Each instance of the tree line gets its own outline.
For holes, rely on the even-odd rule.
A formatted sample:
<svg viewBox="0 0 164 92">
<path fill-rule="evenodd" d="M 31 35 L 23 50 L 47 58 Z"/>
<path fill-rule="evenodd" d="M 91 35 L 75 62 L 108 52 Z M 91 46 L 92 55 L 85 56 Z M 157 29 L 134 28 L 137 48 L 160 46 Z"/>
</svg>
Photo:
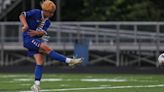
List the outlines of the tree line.
<svg viewBox="0 0 164 92">
<path fill-rule="evenodd" d="M 60 0 L 60 20 L 63 21 L 164 21 L 164 0 Z M 31 0 L 23 0 L 22 2 L 9 13 L 7 15 L 5 18 L 7 21 L 17 21 L 19 20 L 18 17 L 21 12 L 25 10 L 30 10 L 31 8 Z M 40 2 L 43 0 L 35 0 L 35 8 L 40 8 Z M 54 21 L 56 21 L 56 13 L 55 16 L 51 18 Z M 57 0 L 51 0 L 54 1 L 57 5 Z"/>
<path fill-rule="evenodd" d="M 164 1 L 162 0 L 61 0 L 61 20 L 64 21 L 163 21 L 164 19 Z"/>
</svg>

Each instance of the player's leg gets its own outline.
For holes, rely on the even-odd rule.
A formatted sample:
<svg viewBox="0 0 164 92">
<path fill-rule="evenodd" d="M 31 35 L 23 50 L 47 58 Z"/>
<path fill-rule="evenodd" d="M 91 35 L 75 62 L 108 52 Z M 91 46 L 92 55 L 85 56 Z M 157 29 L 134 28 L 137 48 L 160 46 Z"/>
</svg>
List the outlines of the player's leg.
<svg viewBox="0 0 164 92">
<path fill-rule="evenodd" d="M 53 50 L 45 44 L 43 43 L 41 43 L 40 47 L 40 51 L 41 49 L 43 51 L 47 54 L 53 59 L 57 60 L 61 62 L 65 62 L 69 64 L 71 66 L 78 64 L 82 62 L 82 59 L 81 58 L 77 59 L 73 59 L 65 57 L 65 56 L 58 53 Z"/>
<path fill-rule="evenodd" d="M 42 77 L 43 69 L 44 59 L 44 55 L 39 53 L 37 54 L 34 55 L 34 56 L 36 64 L 35 71 L 35 84 L 39 85 L 40 83 L 40 81 Z"/>
<path fill-rule="evenodd" d="M 69 59 L 69 58 L 67 58 L 64 56 L 51 49 L 51 48 L 47 46 L 46 44 L 43 43 L 41 43 L 41 45 L 40 45 L 40 51 L 42 51 L 49 55 L 51 58 L 60 61 L 60 62 L 67 62 L 67 59 Z M 69 60 L 68 60 L 69 61 Z"/>
<path fill-rule="evenodd" d="M 44 59 L 44 55 L 37 53 L 39 54 L 34 54 L 35 62 L 36 62 L 35 73 L 34 71 L 35 77 L 35 81 L 33 86 L 31 87 L 34 92 L 39 92 L 40 88 L 39 85 L 40 87 L 40 81 L 42 77 L 43 69 Z"/>
<path fill-rule="evenodd" d="M 33 53 L 39 53 L 37 52 L 41 51 L 45 53 L 53 59 L 57 60 L 61 62 L 64 62 L 69 64 L 69 66 L 73 66 L 82 62 L 82 59 L 81 58 L 75 59 L 68 58 L 58 53 L 53 50 L 40 40 L 38 39 L 30 39 L 32 40 L 28 41 L 29 42 L 24 44 L 24 45 L 28 50 L 29 48 L 30 53 L 28 54 L 31 56 L 35 54 Z"/>
</svg>

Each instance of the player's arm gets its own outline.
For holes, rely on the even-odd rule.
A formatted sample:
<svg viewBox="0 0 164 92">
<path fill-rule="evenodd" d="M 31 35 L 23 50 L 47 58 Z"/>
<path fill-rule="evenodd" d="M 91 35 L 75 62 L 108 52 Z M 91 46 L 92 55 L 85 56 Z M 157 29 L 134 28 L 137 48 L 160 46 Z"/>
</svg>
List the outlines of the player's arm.
<svg viewBox="0 0 164 92">
<path fill-rule="evenodd" d="M 47 33 L 47 29 L 48 29 L 51 23 L 49 22 L 51 21 L 46 21 L 45 24 L 41 30 L 40 28 L 40 31 L 31 30 L 27 33 L 32 37 L 33 36 L 38 36 L 49 35 Z"/>
<path fill-rule="evenodd" d="M 36 36 L 42 36 L 47 34 L 43 31 L 45 30 L 40 31 L 30 30 L 28 33 L 31 37 Z"/>
<path fill-rule="evenodd" d="M 19 18 L 23 26 L 22 27 L 22 31 L 24 32 L 28 29 L 28 25 L 25 17 L 23 13 L 21 14 L 20 14 Z"/>
</svg>

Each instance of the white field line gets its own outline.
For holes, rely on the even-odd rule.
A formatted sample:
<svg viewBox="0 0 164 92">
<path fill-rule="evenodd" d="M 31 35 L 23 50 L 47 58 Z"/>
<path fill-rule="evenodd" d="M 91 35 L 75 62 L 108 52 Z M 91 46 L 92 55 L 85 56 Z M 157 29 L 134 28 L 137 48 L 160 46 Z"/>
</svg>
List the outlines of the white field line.
<svg viewBox="0 0 164 92">
<path fill-rule="evenodd" d="M 125 79 L 80 79 L 80 81 L 87 82 L 126 82 L 129 80 Z M 58 81 L 62 81 L 65 79 L 59 78 L 45 78 L 47 79 L 42 79 L 42 82 L 47 82 L 47 81 L 51 82 Z M 17 79 L 14 79 L 12 80 L 17 82 L 18 81 L 25 82 L 29 81 L 33 81 L 35 79 L 29 78 L 21 78 Z M 69 79 L 64 80 L 67 81 L 75 81 L 77 80 Z"/>
<path fill-rule="evenodd" d="M 80 79 L 80 81 L 89 82 L 127 82 L 129 80 L 123 79 Z"/>
<path fill-rule="evenodd" d="M 118 86 L 104 87 L 94 87 L 80 88 L 72 88 L 58 89 L 51 89 L 47 90 L 49 89 L 45 90 L 41 90 L 41 92 L 52 92 L 65 91 L 71 91 L 84 90 L 95 90 L 108 89 L 118 89 L 131 88 L 147 88 L 160 87 L 164 87 L 164 84 L 159 84 L 157 85 L 145 85 L 131 86 Z M 18 91 L 21 92 L 33 92 L 31 91 Z"/>
<path fill-rule="evenodd" d="M 87 82 L 126 82 L 130 81 L 145 82 L 158 82 L 158 80 L 141 80 L 129 79 L 131 80 L 125 79 L 112 79 L 106 78 L 102 79 L 98 79 L 94 78 L 96 79 L 81 79 L 78 81 Z M 77 81 L 77 79 L 69 79 L 55 78 L 45 78 L 41 80 L 43 81 L 41 82 L 49 82 L 64 81 Z M 10 81 L 10 83 L 17 82 L 26 82 L 29 81 L 27 82 L 32 81 L 35 79 L 31 78 L 18 78 L 20 79 L 16 78 L 18 79 L 12 79 L 14 80 Z"/>
<path fill-rule="evenodd" d="M 13 78 L 24 77 L 28 77 L 30 76 L 25 74 L 19 75 L 15 75 L 17 74 L 13 75 L 0 75 L 0 78 Z"/>
</svg>

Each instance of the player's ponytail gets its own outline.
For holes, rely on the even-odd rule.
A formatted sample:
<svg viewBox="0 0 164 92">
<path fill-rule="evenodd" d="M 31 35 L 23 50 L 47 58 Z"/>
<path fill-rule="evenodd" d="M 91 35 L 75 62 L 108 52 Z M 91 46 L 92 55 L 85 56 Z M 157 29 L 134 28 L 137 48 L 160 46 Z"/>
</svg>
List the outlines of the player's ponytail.
<svg viewBox="0 0 164 92">
<path fill-rule="evenodd" d="M 42 10 L 53 11 L 57 10 L 56 9 L 56 5 L 50 0 L 43 0 L 41 4 L 41 6 Z"/>
</svg>

